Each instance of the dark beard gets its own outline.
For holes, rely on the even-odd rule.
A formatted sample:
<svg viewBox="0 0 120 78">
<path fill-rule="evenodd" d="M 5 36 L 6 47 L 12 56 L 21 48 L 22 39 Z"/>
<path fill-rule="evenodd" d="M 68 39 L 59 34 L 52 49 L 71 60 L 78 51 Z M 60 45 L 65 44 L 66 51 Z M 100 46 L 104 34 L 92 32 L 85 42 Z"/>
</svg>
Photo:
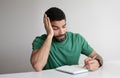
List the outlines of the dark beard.
<svg viewBox="0 0 120 78">
<path fill-rule="evenodd" d="M 65 40 L 66 38 L 66 34 L 62 34 L 58 36 L 55 36 L 52 38 L 59 42 L 61 42 Z M 64 36 L 64 38 L 59 39 L 56 37 L 62 37 L 60 36 Z"/>
</svg>

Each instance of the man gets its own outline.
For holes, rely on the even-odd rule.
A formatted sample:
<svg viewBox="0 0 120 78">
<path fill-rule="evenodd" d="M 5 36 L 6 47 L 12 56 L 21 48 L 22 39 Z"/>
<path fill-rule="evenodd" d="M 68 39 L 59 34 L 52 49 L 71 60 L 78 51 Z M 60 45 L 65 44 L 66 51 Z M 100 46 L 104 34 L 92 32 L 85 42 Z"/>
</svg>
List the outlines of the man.
<svg viewBox="0 0 120 78">
<path fill-rule="evenodd" d="M 76 33 L 68 32 L 67 33 L 66 26 L 66 18 L 64 12 L 60 9 L 55 7 L 51 7 L 53 8 L 49 8 L 45 13 L 44 18 L 44 24 L 47 34 L 45 34 L 39 37 L 35 37 L 37 38 L 33 41 L 33 51 L 31 57 L 31 63 L 33 67 L 36 71 L 39 71 L 47 69 L 52 69 L 60 66 L 67 65 L 73 65 L 78 64 L 80 56 L 80 54 L 83 54 L 89 57 L 84 60 L 85 64 L 85 67 L 89 70 L 95 71 L 96 70 L 103 65 L 103 60 L 101 56 L 97 53 L 93 49 L 81 35 Z M 98 56 L 94 59 L 92 59 L 92 58 L 97 55 Z"/>
</svg>

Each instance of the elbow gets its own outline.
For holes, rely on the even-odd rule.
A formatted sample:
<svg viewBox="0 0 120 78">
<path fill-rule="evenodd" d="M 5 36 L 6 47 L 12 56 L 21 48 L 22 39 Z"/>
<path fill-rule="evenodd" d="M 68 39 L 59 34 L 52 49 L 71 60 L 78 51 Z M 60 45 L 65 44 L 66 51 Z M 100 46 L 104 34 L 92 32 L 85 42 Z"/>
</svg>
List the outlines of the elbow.
<svg viewBox="0 0 120 78">
<path fill-rule="evenodd" d="M 38 72 L 42 71 L 43 67 L 37 64 L 31 63 L 32 66 L 35 71 Z"/>
<path fill-rule="evenodd" d="M 34 68 L 36 72 L 41 72 L 43 70 L 39 68 Z"/>
<path fill-rule="evenodd" d="M 38 72 L 42 71 L 43 67 L 39 66 L 36 64 L 37 65 L 33 65 L 34 70 L 37 72 Z"/>
<path fill-rule="evenodd" d="M 38 72 L 42 71 L 42 67 L 37 63 L 35 63 L 32 59 L 32 57 L 30 61 L 33 68 L 36 72 Z"/>
<path fill-rule="evenodd" d="M 42 71 L 42 70 L 44 66 L 42 63 L 38 62 L 37 62 L 33 59 L 31 57 L 30 61 L 33 68 L 36 72 L 38 72 Z"/>
</svg>

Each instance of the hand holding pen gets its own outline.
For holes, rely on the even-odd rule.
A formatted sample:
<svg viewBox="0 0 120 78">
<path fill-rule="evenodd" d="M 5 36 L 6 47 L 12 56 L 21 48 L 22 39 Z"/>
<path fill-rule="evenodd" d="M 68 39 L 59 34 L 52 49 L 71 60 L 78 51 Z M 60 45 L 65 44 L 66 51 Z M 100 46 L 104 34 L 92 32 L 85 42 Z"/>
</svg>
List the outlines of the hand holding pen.
<svg viewBox="0 0 120 78">
<path fill-rule="evenodd" d="M 96 54 L 93 58 L 89 57 L 84 60 L 85 64 L 83 67 L 85 67 L 89 70 L 94 71 L 98 69 L 99 65 L 98 61 L 94 59 L 98 56 Z"/>
</svg>

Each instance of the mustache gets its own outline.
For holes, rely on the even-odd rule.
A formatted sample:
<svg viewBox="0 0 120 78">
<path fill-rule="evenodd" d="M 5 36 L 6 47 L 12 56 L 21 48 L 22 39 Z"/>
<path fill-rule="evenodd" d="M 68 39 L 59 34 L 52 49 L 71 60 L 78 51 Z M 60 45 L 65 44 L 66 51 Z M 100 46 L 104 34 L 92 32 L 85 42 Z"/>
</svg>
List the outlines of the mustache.
<svg viewBox="0 0 120 78">
<path fill-rule="evenodd" d="M 65 34 L 60 34 L 59 36 L 55 36 L 58 37 L 65 36 Z"/>
</svg>

